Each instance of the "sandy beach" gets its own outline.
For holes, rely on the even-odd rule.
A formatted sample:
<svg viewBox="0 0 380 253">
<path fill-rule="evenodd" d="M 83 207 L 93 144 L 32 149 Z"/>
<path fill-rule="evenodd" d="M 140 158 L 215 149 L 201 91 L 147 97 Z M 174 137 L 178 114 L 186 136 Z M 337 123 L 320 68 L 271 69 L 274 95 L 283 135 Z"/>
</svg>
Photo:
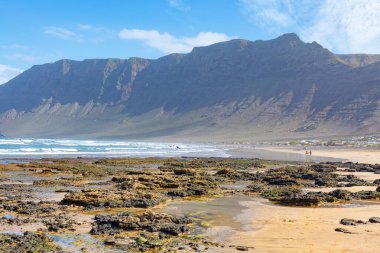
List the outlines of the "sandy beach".
<svg viewBox="0 0 380 253">
<path fill-rule="evenodd" d="M 325 149 L 317 148 L 312 150 L 312 154 L 311 158 L 325 157 L 329 157 L 347 161 L 363 163 L 376 164 L 380 164 L 380 150 L 376 149 L 366 150 L 368 149 L 348 149 L 350 148 L 341 149 L 327 148 Z M 305 150 L 299 147 L 295 148 L 271 147 L 258 147 L 255 149 L 260 149 L 272 152 L 278 152 L 292 154 L 303 155 L 305 154 Z"/>
<path fill-rule="evenodd" d="M 347 234 L 334 231 L 337 227 L 346 227 L 338 223 L 343 218 L 359 219 L 366 221 L 375 214 L 380 213 L 380 205 L 371 205 L 358 207 L 344 208 L 340 207 L 332 208 L 291 208 L 287 207 L 270 205 L 266 201 L 254 202 L 242 202 L 249 209 L 243 210 L 242 214 L 237 217 L 241 220 L 245 220 L 251 224 L 252 228 L 258 231 L 252 231 L 238 232 L 229 239 L 238 244 L 254 246 L 257 252 L 376 252 L 380 246 L 380 241 L 378 240 L 380 233 L 380 224 L 367 224 L 355 226 L 351 226 L 347 229 L 354 234 Z"/>
</svg>

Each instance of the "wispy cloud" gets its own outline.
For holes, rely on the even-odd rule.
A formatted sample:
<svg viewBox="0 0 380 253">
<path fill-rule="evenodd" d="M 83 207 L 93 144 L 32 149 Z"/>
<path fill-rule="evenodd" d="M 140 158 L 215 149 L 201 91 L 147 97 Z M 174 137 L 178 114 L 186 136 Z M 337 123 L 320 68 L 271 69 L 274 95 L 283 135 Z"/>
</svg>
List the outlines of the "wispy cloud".
<svg viewBox="0 0 380 253">
<path fill-rule="evenodd" d="M 262 26 L 269 27 L 273 27 L 270 29 L 280 29 L 294 24 L 294 21 L 291 15 L 289 10 L 283 11 L 284 8 L 288 9 L 288 6 L 281 2 L 274 0 L 241 0 L 240 2 L 242 3 L 244 12 L 248 17 L 251 22 L 256 23 Z"/>
<path fill-rule="evenodd" d="M 120 38 L 128 40 L 138 40 L 142 41 L 147 45 L 151 47 L 159 50 L 164 53 L 185 53 L 191 51 L 195 47 L 200 46 L 204 46 L 228 40 L 232 38 L 223 33 L 203 32 L 199 33 L 193 37 L 176 37 L 168 33 L 161 33 L 156 30 L 125 29 L 123 29 L 119 34 Z"/>
<path fill-rule="evenodd" d="M 27 46 L 18 44 L 10 44 L 8 45 L 0 45 L 0 49 L 9 49 L 14 50 L 23 49 L 27 49 Z"/>
<path fill-rule="evenodd" d="M 315 18 L 313 25 L 303 31 L 301 35 L 309 40 L 315 40 L 328 47 L 333 48 L 339 52 L 346 52 L 359 53 L 363 52 L 370 53 L 380 53 L 380 0 L 360 0 L 362 1 L 349 0 L 341 1 L 327 0 L 321 7 L 318 14 Z"/>
<path fill-rule="evenodd" d="M 339 53 L 380 53 L 380 0 L 346 0 L 342 1 L 332 0 L 323 0 L 319 1 L 311 0 L 240 0 L 243 11 L 250 21 L 275 35 L 287 32 L 297 32 L 305 41 L 316 41 L 330 49 Z"/>
<path fill-rule="evenodd" d="M 0 85 L 5 83 L 19 74 L 23 71 L 23 70 L 6 65 L 0 64 Z"/>
<path fill-rule="evenodd" d="M 12 59 L 20 60 L 24 62 L 34 63 L 35 62 L 39 60 L 40 60 L 41 57 L 29 54 L 19 53 L 15 53 L 17 54 L 12 54 L 7 56 L 7 58 Z"/>
<path fill-rule="evenodd" d="M 44 33 L 57 37 L 68 40 L 81 41 L 83 40 L 82 35 L 75 32 L 67 29 L 65 28 L 53 26 L 48 26 L 50 27 L 45 27 L 44 32 Z"/>
<path fill-rule="evenodd" d="M 81 30 L 90 31 L 98 31 L 105 30 L 105 28 L 96 26 L 89 24 L 77 24 L 77 28 Z"/>
<path fill-rule="evenodd" d="M 190 10 L 190 6 L 185 3 L 184 0 L 168 0 L 169 6 L 178 10 L 183 11 L 188 11 Z"/>
<path fill-rule="evenodd" d="M 273 33 L 281 33 L 290 28 L 299 30 L 303 27 L 309 25 L 313 16 L 315 16 L 318 12 L 319 7 L 322 1 L 308 0 L 240 0 L 243 12 L 251 22 L 266 29 Z"/>
</svg>

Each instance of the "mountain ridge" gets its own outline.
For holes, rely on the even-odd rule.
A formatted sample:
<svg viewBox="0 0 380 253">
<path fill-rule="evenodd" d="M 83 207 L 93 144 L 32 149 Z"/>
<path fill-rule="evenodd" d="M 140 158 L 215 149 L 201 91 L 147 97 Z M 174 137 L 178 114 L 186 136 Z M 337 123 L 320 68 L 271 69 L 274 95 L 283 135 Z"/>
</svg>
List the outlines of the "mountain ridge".
<svg viewBox="0 0 380 253">
<path fill-rule="evenodd" d="M 380 133 L 380 55 L 347 54 L 343 55 L 334 54 L 316 42 L 305 43 L 295 34 L 286 34 L 266 42 L 262 40 L 253 41 L 238 39 L 202 47 L 196 47 L 188 54 L 171 54 L 154 60 L 135 57 L 128 59 L 88 59 L 83 61 L 63 60 L 33 67 L 0 87 L 0 131 L 10 136 L 60 137 L 111 138 L 179 138 L 223 141 L 228 140 L 294 138 L 309 136 L 319 136 Z"/>
</svg>

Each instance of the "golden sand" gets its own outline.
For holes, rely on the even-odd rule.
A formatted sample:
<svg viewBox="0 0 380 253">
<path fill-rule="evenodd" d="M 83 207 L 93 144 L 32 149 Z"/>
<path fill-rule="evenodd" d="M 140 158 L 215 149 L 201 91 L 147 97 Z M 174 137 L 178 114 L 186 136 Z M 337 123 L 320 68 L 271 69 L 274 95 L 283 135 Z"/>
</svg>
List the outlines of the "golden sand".
<svg viewBox="0 0 380 253">
<path fill-rule="evenodd" d="M 328 148 L 324 149 L 313 149 L 312 157 L 316 156 L 321 157 L 328 157 L 345 160 L 353 162 L 365 163 L 374 164 L 380 164 L 380 150 L 376 149 L 371 150 L 361 149 L 339 149 Z M 299 154 L 301 155 L 306 153 L 302 148 L 297 148 L 291 149 L 293 148 L 271 147 L 264 147 L 260 149 L 275 152 L 281 152 L 295 154 Z"/>
<path fill-rule="evenodd" d="M 380 224 L 374 224 L 370 223 L 356 226 L 346 226 L 339 224 L 340 220 L 344 218 L 360 219 L 366 221 L 371 217 L 376 215 L 380 216 L 380 205 L 373 205 L 345 208 L 341 207 L 317 208 L 300 208 L 277 206 L 272 205 L 263 199 L 259 201 L 249 201 L 240 203 L 248 208 L 236 218 L 252 227 L 246 231 L 234 231 L 230 237 L 226 241 L 232 244 L 237 245 L 251 246 L 256 248 L 251 252 L 314 252 L 355 253 L 359 252 L 368 253 L 373 253 L 378 252 L 380 245 Z M 237 252 L 232 248 L 226 248 L 224 249 L 218 249 L 212 252 Z M 334 231 L 336 228 L 344 228 L 353 233 L 349 234 Z"/>
</svg>

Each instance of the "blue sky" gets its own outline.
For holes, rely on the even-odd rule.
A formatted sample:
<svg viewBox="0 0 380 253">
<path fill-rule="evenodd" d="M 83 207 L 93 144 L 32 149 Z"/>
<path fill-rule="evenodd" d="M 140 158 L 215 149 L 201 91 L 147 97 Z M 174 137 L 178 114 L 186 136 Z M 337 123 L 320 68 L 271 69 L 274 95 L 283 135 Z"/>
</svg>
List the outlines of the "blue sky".
<svg viewBox="0 0 380 253">
<path fill-rule="evenodd" d="M 3 33 L 0 37 L 0 84 L 5 82 L 22 71 L 36 64 L 51 62 L 64 58 L 79 60 L 90 58 L 128 58 L 134 56 L 149 58 L 156 58 L 172 52 L 188 53 L 195 46 L 202 46 L 235 38 L 252 40 L 273 38 L 287 32 L 295 32 L 306 42 L 316 41 L 335 53 L 380 53 L 380 0 L 202 0 L 109 0 L 105 1 L 95 0 L 32 0 L 0 0 L 1 13 L 0 20 L 0 29 Z"/>
</svg>

